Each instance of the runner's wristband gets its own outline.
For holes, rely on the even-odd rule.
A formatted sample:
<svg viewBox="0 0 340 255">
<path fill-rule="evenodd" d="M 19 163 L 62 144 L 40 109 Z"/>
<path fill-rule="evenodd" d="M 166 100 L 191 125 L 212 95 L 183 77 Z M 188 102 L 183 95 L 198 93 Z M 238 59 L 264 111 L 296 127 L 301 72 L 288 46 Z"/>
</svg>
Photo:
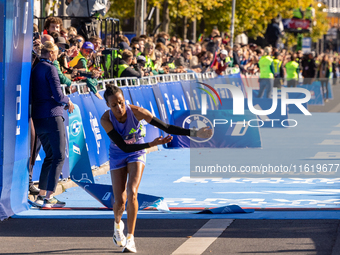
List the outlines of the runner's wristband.
<svg viewBox="0 0 340 255">
<path fill-rule="evenodd" d="M 134 152 L 137 151 L 145 149 L 150 147 L 149 143 L 137 144 L 126 144 L 125 142 L 119 133 L 114 129 L 111 130 L 111 131 L 106 134 L 109 136 L 109 137 L 118 147 L 120 149 L 126 153 Z"/>
</svg>

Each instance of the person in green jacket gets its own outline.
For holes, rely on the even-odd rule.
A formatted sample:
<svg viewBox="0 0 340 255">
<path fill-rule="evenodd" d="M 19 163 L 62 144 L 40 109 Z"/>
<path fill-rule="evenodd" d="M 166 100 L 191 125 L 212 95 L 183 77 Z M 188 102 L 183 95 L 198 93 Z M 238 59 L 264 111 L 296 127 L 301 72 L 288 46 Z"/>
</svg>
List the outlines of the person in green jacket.
<svg viewBox="0 0 340 255">
<path fill-rule="evenodd" d="M 258 63 L 260 71 L 259 84 L 260 82 L 260 88 L 258 96 L 260 98 L 262 98 L 264 94 L 265 90 L 267 90 L 266 98 L 271 98 L 274 82 L 274 76 L 275 72 L 273 59 L 271 57 L 271 48 L 266 46 L 264 50 L 264 54 L 261 58 Z"/>
<path fill-rule="evenodd" d="M 295 54 L 295 53 L 291 55 L 291 59 L 287 64 L 286 62 L 285 66 L 287 77 L 287 87 L 296 87 L 298 83 L 299 73 L 300 71 L 299 64 L 300 63 L 296 62 L 297 54 Z"/>
</svg>

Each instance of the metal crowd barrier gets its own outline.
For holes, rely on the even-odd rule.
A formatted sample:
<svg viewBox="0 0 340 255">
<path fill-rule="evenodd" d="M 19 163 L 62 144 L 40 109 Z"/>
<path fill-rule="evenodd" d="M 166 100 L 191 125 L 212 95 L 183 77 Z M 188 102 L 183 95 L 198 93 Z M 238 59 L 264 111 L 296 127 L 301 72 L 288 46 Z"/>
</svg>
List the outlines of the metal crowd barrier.
<svg viewBox="0 0 340 255">
<path fill-rule="evenodd" d="M 161 75 L 149 76 L 141 78 L 134 77 L 116 78 L 109 79 L 99 80 L 97 86 L 99 91 L 106 89 L 106 84 L 112 83 L 116 86 L 134 86 L 153 85 L 159 83 L 171 82 L 195 80 L 197 79 L 201 81 L 217 77 L 217 74 L 214 72 L 210 72 L 206 73 L 189 73 L 171 74 Z M 78 94 L 84 94 L 89 93 L 89 89 L 87 88 L 86 83 L 82 82 L 81 83 L 73 82 L 70 87 L 76 86 Z M 66 95 L 66 85 L 62 83 L 62 90 Z M 225 73 L 227 74 L 231 74 L 232 70 Z"/>
</svg>

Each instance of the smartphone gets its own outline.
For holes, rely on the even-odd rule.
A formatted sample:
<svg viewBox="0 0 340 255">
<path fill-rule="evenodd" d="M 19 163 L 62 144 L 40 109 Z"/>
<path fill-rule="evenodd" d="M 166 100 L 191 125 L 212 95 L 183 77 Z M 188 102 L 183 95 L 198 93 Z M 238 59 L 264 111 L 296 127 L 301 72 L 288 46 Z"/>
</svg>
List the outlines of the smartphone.
<svg viewBox="0 0 340 255">
<path fill-rule="evenodd" d="M 33 32 L 33 41 L 37 40 L 35 39 L 40 39 L 40 37 L 39 32 Z"/>
</svg>

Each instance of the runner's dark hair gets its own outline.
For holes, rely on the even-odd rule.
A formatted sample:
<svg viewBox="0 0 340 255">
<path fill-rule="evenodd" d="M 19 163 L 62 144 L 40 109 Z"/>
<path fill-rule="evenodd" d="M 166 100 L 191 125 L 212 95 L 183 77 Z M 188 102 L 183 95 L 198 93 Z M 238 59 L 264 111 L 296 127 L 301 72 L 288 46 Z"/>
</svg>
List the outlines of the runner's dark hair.
<svg viewBox="0 0 340 255">
<path fill-rule="evenodd" d="M 119 92 L 123 95 L 124 98 L 124 96 L 123 91 L 118 87 L 113 84 L 114 83 L 110 83 L 106 85 L 106 89 L 104 93 L 104 97 L 107 103 L 108 101 L 108 97 L 112 95 L 114 95 Z"/>
</svg>

